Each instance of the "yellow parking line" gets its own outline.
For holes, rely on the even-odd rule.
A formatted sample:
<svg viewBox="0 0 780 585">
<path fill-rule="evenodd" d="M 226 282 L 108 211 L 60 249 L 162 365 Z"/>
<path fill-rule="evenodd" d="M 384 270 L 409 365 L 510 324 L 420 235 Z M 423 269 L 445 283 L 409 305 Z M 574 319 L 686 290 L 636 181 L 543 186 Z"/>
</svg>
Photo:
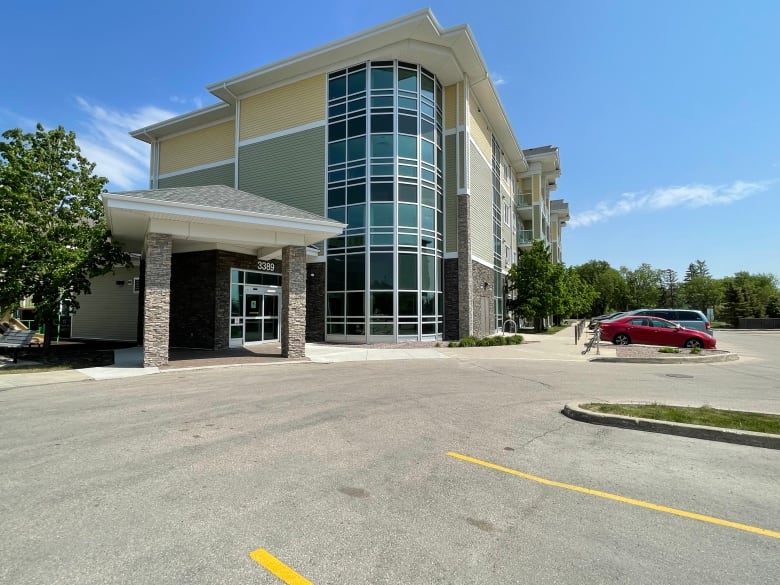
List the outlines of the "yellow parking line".
<svg viewBox="0 0 780 585">
<path fill-rule="evenodd" d="M 277 559 L 267 551 L 263 549 L 258 549 L 248 554 L 251 558 L 275 576 L 288 585 L 313 585 L 311 582 Z"/>
<path fill-rule="evenodd" d="M 543 484 L 616 501 L 700 521 L 736 529 L 773 538 L 780 539 L 780 532 L 765 529 L 696 513 L 690 512 L 605 492 L 543 478 L 475 458 L 455 452 L 448 452 L 449 456 L 492 469 Z"/>
</svg>

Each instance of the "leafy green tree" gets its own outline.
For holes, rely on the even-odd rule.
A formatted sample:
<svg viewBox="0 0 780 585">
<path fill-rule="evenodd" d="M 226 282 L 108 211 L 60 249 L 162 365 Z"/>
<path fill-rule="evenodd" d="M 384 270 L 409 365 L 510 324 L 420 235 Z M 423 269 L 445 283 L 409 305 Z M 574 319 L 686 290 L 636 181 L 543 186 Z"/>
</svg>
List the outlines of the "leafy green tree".
<svg viewBox="0 0 780 585">
<path fill-rule="evenodd" d="M 661 271 L 660 291 L 660 306 L 674 308 L 679 305 L 679 285 L 677 272 L 672 269 L 666 269 Z"/>
<path fill-rule="evenodd" d="M 47 131 L 38 123 L 35 133 L 25 133 L 20 129 L 12 129 L 3 133 L 0 143 L 0 231 L 3 235 L 0 246 L 0 306 L 8 308 L 15 306 L 24 298 L 31 297 L 40 321 L 46 325 L 45 346 L 49 346 L 52 332 L 62 304 L 67 302 L 77 309 L 76 296 L 90 293 L 90 279 L 110 271 L 117 265 L 130 265 L 130 257 L 111 241 L 99 194 L 109 180 L 93 174 L 95 165 L 82 156 L 73 132 L 67 132 L 61 127 Z"/>
<path fill-rule="evenodd" d="M 621 266 L 620 273 L 626 284 L 626 309 L 649 308 L 655 307 L 659 298 L 659 285 L 661 278 L 661 270 L 655 269 L 648 263 L 643 263 L 633 271 Z"/>
<path fill-rule="evenodd" d="M 588 314 L 594 300 L 597 296 L 595 289 L 581 279 L 576 269 L 572 267 L 565 268 L 563 276 L 563 289 L 561 297 L 564 303 L 559 314 L 564 317 L 579 317 Z"/>
<path fill-rule="evenodd" d="M 696 277 L 710 277 L 711 275 L 705 261 L 697 259 L 694 263 L 690 263 L 683 281 L 687 282 Z"/>
<path fill-rule="evenodd" d="M 582 281 L 588 284 L 596 291 L 597 295 L 591 305 L 590 315 L 597 315 L 616 310 L 621 310 L 625 309 L 628 289 L 625 280 L 618 271 L 610 266 L 608 262 L 599 260 L 592 260 L 575 268 Z"/>
<path fill-rule="evenodd" d="M 527 318 L 533 319 L 535 328 L 538 332 L 543 329 L 543 318 L 559 313 L 564 308 L 560 298 L 561 294 L 564 270 L 561 264 L 552 264 L 548 247 L 540 239 L 533 243 L 531 248 L 520 256 L 517 264 L 513 265 L 509 272 L 508 279 L 509 290 L 515 293 L 515 298 L 509 300 L 509 308 Z"/>
<path fill-rule="evenodd" d="M 774 306 L 773 301 L 780 293 L 776 276 L 769 274 L 751 274 L 745 271 L 739 271 L 734 276 L 723 279 L 724 300 L 723 309 L 723 317 L 736 326 L 740 317 L 751 317 L 760 318 L 767 317 Z"/>
</svg>

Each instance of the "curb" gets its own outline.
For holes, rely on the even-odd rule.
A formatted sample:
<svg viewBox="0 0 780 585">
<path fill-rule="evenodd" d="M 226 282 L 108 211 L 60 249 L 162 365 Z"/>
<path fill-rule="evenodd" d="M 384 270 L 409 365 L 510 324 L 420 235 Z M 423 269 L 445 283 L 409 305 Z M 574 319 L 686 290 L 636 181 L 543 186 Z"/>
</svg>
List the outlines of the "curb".
<svg viewBox="0 0 780 585">
<path fill-rule="evenodd" d="M 620 357 L 598 356 L 589 358 L 589 362 L 626 363 L 640 363 L 653 364 L 658 363 L 669 364 L 698 363 L 713 363 L 735 361 L 740 359 L 738 354 L 729 353 L 718 355 L 695 356 L 679 357 Z"/>
<path fill-rule="evenodd" d="M 592 424 L 673 435 L 736 444 L 780 450 L 780 435 L 775 435 L 755 432 L 670 422 L 593 412 L 581 408 L 577 405 L 566 404 L 561 412 L 571 419 Z"/>
</svg>

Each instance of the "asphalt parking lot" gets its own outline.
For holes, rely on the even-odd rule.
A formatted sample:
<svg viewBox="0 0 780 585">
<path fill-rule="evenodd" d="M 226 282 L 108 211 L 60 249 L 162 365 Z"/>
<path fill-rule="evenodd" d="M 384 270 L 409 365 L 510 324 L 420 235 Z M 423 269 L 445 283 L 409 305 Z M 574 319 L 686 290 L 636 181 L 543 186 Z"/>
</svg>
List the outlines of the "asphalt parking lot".
<svg viewBox="0 0 780 585">
<path fill-rule="evenodd" d="M 327 584 L 378 583 L 647 583 L 776 583 L 780 544 L 780 451 L 582 424 L 559 414 L 564 403 L 594 400 L 639 400 L 780 412 L 780 334 L 718 332 L 719 347 L 740 352 L 739 362 L 686 365 L 590 363 L 586 361 L 529 359 L 482 347 L 443 359 L 289 364 L 169 373 L 127 379 L 84 381 L 0 390 L 0 518 L 4 532 L 0 552 L 0 583 L 302 583 Z"/>
</svg>

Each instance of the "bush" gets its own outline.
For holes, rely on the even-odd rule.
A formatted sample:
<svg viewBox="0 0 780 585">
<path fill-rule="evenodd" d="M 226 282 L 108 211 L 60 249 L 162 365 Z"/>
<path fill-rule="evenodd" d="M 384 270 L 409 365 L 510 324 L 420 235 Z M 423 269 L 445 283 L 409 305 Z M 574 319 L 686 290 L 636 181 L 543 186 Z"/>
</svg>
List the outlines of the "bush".
<svg viewBox="0 0 780 585">
<path fill-rule="evenodd" d="M 701 353 L 702 349 L 699 347 L 695 347 L 690 349 L 690 353 L 693 354 L 697 355 Z"/>
<path fill-rule="evenodd" d="M 668 347 L 662 347 L 658 349 L 658 352 L 663 353 L 680 353 L 680 351 L 678 348 Z"/>
<path fill-rule="evenodd" d="M 473 336 L 468 336 L 463 338 L 459 341 L 455 341 L 449 342 L 448 347 L 483 347 L 521 344 L 524 341 L 522 335 L 514 335 L 507 337 L 502 336 L 492 336 L 481 338 L 477 338 Z"/>
</svg>

